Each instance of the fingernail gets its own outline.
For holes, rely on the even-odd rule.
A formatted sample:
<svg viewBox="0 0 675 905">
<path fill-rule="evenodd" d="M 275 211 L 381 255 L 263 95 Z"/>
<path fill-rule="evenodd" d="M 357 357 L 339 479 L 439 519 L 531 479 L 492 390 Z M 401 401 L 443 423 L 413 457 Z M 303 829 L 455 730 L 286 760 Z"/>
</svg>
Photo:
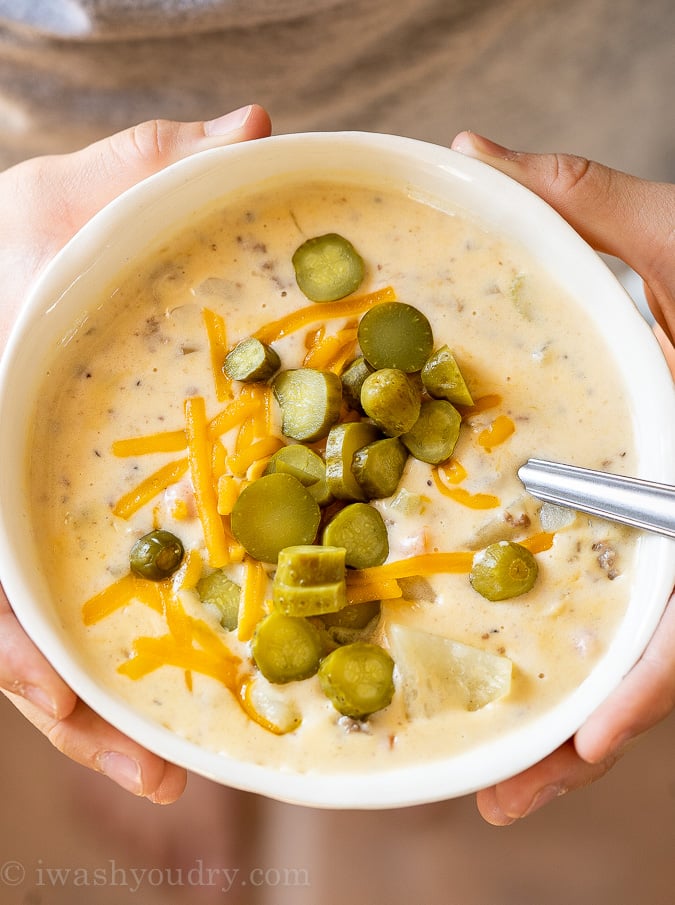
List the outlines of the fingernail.
<svg viewBox="0 0 675 905">
<path fill-rule="evenodd" d="M 237 130 L 243 127 L 251 113 L 252 105 L 248 105 L 226 114 L 213 120 L 205 122 L 204 127 L 205 134 L 209 136 L 220 136 Z"/>
<path fill-rule="evenodd" d="M 136 760 L 117 752 L 103 752 L 97 756 L 98 767 L 106 776 L 128 791 L 139 797 L 142 793 L 142 782 L 140 766 Z"/>
<path fill-rule="evenodd" d="M 542 787 L 534 796 L 530 804 L 521 816 L 525 817 L 535 812 L 558 797 L 562 796 L 566 793 L 567 789 L 558 785 L 552 784 Z"/>
<path fill-rule="evenodd" d="M 55 718 L 58 716 L 58 709 L 55 701 L 45 690 L 38 686 L 27 684 L 20 687 L 19 692 L 24 698 L 39 708 L 48 715 Z"/>
<path fill-rule="evenodd" d="M 466 131 L 459 134 L 454 140 L 451 146 L 453 150 L 459 151 L 467 156 L 482 158 L 489 157 L 508 160 L 516 156 L 514 152 L 482 136 L 472 132 Z"/>
</svg>

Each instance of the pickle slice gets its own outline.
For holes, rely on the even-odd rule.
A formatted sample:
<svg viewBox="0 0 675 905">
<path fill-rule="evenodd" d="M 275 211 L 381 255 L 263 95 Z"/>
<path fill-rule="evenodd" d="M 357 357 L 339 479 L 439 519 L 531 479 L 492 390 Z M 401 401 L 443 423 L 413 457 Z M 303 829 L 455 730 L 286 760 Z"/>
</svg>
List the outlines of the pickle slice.
<svg viewBox="0 0 675 905">
<path fill-rule="evenodd" d="M 312 301 L 323 302 L 338 300 L 356 291 L 363 280 L 365 269 L 363 260 L 348 240 L 334 232 L 311 238 L 302 244 L 295 252 L 292 259 L 297 283 L 301 291 Z"/>
<path fill-rule="evenodd" d="M 429 400 L 422 403 L 419 416 L 412 429 L 401 435 L 400 439 L 414 457 L 419 460 L 432 464 L 439 464 L 450 458 L 458 441 L 461 422 L 460 413 L 446 400 Z"/>
<path fill-rule="evenodd" d="M 306 487 L 320 506 L 327 505 L 332 499 L 332 495 L 328 487 L 326 476 L 326 466 L 320 455 L 313 450 L 301 444 L 291 444 L 282 448 L 272 455 L 265 469 L 265 474 L 280 473 L 290 474 L 297 479 Z"/>
<path fill-rule="evenodd" d="M 319 506 L 308 490 L 295 478 L 290 475 L 277 473 L 261 477 L 244 488 L 233 507 L 231 515 L 231 529 L 234 536 L 250 555 L 261 562 L 276 563 L 280 551 L 286 547 L 302 544 L 310 544 L 314 541 L 320 522 L 320 511 Z"/>
<path fill-rule="evenodd" d="M 307 620 L 274 612 L 261 620 L 256 628 L 251 643 L 251 650 L 254 661 L 262 674 L 268 681 L 277 684 L 283 684 L 308 678 L 317 672 L 323 650 L 320 631 Z"/>
<path fill-rule="evenodd" d="M 409 718 L 429 718 L 445 710 L 456 709 L 475 711 L 510 692 L 512 673 L 512 661 L 507 658 L 439 635 L 393 623 L 388 628 L 387 633 L 400 677 L 405 708 Z"/>
<path fill-rule="evenodd" d="M 376 441 L 360 449 L 354 454 L 352 464 L 352 471 L 359 485 L 363 490 L 368 499 L 379 499 L 391 496 L 395 493 L 403 473 L 408 456 L 408 451 L 398 438 L 385 438 Z"/>
<path fill-rule="evenodd" d="M 435 398 L 444 399 L 450 403 L 470 406 L 474 404 L 472 396 L 452 352 L 446 344 L 431 355 L 424 365 L 421 372 L 422 382 L 429 395 Z"/>
<path fill-rule="evenodd" d="M 472 586 L 482 596 L 491 601 L 500 601 L 522 595 L 532 589 L 538 576 L 538 567 L 536 559 L 531 552 L 521 545 L 506 539 L 492 544 L 475 554 L 469 578 Z"/>
<path fill-rule="evenodd" d="M 286 548 L 279 553 L 278 565 L 273 584 L 273 599 L 276 610 L 291 616 L 312 616 L 337 611 L 346 606 L 345 549 L 333 546 L 300 545 Z"/>
<path fill-rule="evenodd" d="M 361 319 L 358 329 L 358 338 L 362 353 L 373 369 L 395 368 L 408 373 L 419 372 L 433 351 L 433 335 L 431 325 L 423 313 L 409 304 L 398 302 L 391 302 L 377 305 L 367 311 Z"/>
<path fill-rule="evenodd" d="M 282 433 L 289 438 L 304 442 L 308 442 L 323 438 L 339 417 L 342 397 L 342 385 L 339 376 L 332 372 L 306 368 L 281 371 L 273 381 L 273 391 L 282 411 Z"/>
<path fill-rule="evenodd" d="M 374 372 L 364 380 L 361 392 L 361 404 L 364 411 L 384 433 L 391 437 L 396 437 L 412 429 L 420 413 L 420 394 L 404 371 L 394 368 L 383 368 Z"/>
<path fill-rule="evenodd" d="M 366 422 L 349 422 L 333 426 L 328 434 L 325 453 L 327 484 L 335 499 L 365 501 L 367 497 L 355 478 L 352 469 L 353 458 L 356 451 L 382 437 L 375 425 Z"/>
<path fill-rule="evenodd" d="M 230 379 L 245 382 L 265 381 L 272 377 L 279 368 L 281 363 L 278 355 L 272 347 L 263 343 L 255 337 L 250 337 L 241 341 L 228 353 L 223 364 L 223 370 Z"/>
<path fill-rule="evenodd" d="M 393 674 L 394 662 L 391 657 L 382 647 L 366 642 L 357 642 L 337 648 L 322 661 L 318 673 L 321 688 L 338 712 L 354 719 L 362 719 L 388 706 L 392 699 L 394 692 Z"/>
<path fill-rule="evenodd" d="M 361 390 L 366 377 L 373 373 L 373 369 L 368 363 L 362 355 L 349 365 L 344 371 L 341 376 L 343 392 L 343 397 L 350 407 L 358 411 L 362 411 L 361 400 Z"/>
<path fill-rule="evenodd" d="M 241 587 L 233 581 L 222 571 L 218 569 L 201 578 L 196 586 L 196 590 L 203 604 L 217 613 L 221 626 L 228 631 L 232 631 L 237 628 L 241 593 Z"/>
<path fill-rule="evenodd" d="M 347 566 L 357 569 L 363 569 L 380 565 L 385 561 L 389 553 L 388 535 L 386 527 L 379 511 L 365 502 L 355 502 L 340 510 L 328 523 L 322 532 L 322 542 L 327 545 L 345 548 L 345 561 Z"/>
</svg>

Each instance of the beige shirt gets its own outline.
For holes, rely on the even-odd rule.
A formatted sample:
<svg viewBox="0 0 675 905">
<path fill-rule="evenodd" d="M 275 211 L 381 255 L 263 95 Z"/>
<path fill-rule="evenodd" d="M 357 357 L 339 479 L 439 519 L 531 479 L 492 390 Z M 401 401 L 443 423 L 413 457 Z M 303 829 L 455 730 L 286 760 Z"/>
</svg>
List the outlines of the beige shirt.
<svg viewBox="0 0 675 905">
<path fill-rule="evenodd" d="M 664 179 L 674 178 L 671 118 L 658 114 L 675 73 L 672 50 L 673 7 L 669 0 L 585 0 L 375 0 L 109 0 L 0 0 L 0 167 L 30 155 L 71 149 L 138 121 L 155 117 L 200 120 L 256 100 L 269 108 L 277 132 L 311 129 L 364 129 L 399 133 L 446 144 L 461 128 L 472 128 L 514 147 L 576 151 L 639 174 Z"/>
</svg>

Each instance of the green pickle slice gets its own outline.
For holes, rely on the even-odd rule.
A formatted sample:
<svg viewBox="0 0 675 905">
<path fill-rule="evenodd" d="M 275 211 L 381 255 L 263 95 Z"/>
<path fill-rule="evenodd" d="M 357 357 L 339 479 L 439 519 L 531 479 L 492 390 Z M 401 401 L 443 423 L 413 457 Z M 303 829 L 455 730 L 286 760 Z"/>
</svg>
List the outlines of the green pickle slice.
<svg viewBox="0 0 675 905">
<path fill-rule="evenodd" d="M 421 370 L 421 378 L 424 386 L 430 396 L 456 404 L 470 406 L 474 404 L 472 396 L 452 352 L 446 344 L 431 355 Z"/>
<path fill-rule="evenodd" d="M 419 372 L 433 351 L 433 333 L 429 321 L 423 313 L 411 305 L 400 302 L 390 302 L 376 305 L 365 313 L 361 319 L 358 329 L 358 338 L 362 353 L 371 366 L 376 369 L 395 368 L 408 373 Z"/>
<path fill-rule="evenodd" d="M 389 553 L 388 533 L 381 515 L 377 509 L 365 502 L 357 502 L 346 506 L 335 515 L 327 524 L 322 533 L 323 544 L 344 548 L 346 565 L 357 570 L 380 565 L 385 561 Z"/>
<path fill-rule="evenodd" d="M 326 477 L 329 490 L 336 499 L 364 501 L 368 498 L 354 476 L 352 466 L 354 454 L 363 447 L 381 438 L 381 433 L 374 425 L 367 422 L 348 422 L 333 426 L 328 434 L 325 451 Z"/>
<path fill-rule="evenodd" d="M 256 628 L 251 643 L 252 655 L 257 667 L 265 678 L 272 683 L 279 684 L 302 680 L 315 675 L 318 670 L 323 650 L 321 635 L 318 629 L 307 620 L 274 612 L 263 618 Z"/>
<path fill-rule="evenodd" d="M 237 628 L 241 593 L 241 586 L 232 581 L 222 570 L 218 569 L 201 578 L 195 587 L 202 603 L 211 608 L 217 613 L 221 626 L 228 631 L 232 631 Z"/>
<path fill-rule="evenodd" d="M 385 367 L 370 374 L 363 382 L 361 393 L 361 406 L 366 414 L 387 436 L 395 437 L 405 433 L 411 429 L 419 416 L 421 403 L 420 394 L 405 372 L 401 369 Z"/>
<path fill-rule="evenodd" d="M 167 578 L 175 572 L 180 566 L 184 556 L 184 548 L 181 540 L 167 530 L 159 529 L 150 532 L 135 542 L 130 551 L 130 567 L 132 572 L 146 579 L 157 581 Z"/>
<path fill-rule="evenodd" d="M 394 663 L 390 655 L 380 646 L 367 642 L 355 642 L 337 648 L 322 661 L 318 674 L 321 688 L 338 712 L 354 719 L 362 719 L 388 706 L 392 699 L 394 692 L 393 672 Z"/>
<path fill-rule="evenodd" d="M 279 368 L 281 363 L 278 355 L 272 347 L 263 343 L 255 337 L 249 337 L 236 345 L 227 355 L 223 364 L 223 371 L 231 379 L 243 382 L 265 381 L 272 377 Z"/>
<path fill-rule="evenodd" d="M 343 390 L 343 397 L 350 407 L 358 411 L 362 411 L 361 400 L 361 391 L 363 383 L 368 376 L 373 373 L 373 369 L 368 363 L 362 355 L 348 365 L 341 375 L 342 386 Z"/>
<path fill-rule="evenodd" d="M 461 416 L 451 403 L 444 400 L 429 400 L 422 403 L 419 416 L 412 429 L 400 436 L 402 442 L 416 459 L 432 464 L 439 464 L 449 459 L 453 452 L 459 437 Z"/>
<path fill-rule="evenodd" d="M 342 399 L 342 384 L 339 376 L 333 372 L 307 368 L 299 368 L 282 371 L 273 379 L 272 388 L 281 409 L 282 419 L 282 433 L 287 437 L 304 442 L 310 442 L 325 437 L 332 425 L 338 420 Z"/>
<path fill-rule="evenodd" d="M 324 302 L 338 300 L 356 291 L 363 281 L 365 270 L 364 262 L 353 246 L 348 240 L 336 233 L 330 233 L 308 239 L 295 252 L 292 258 L 297 283 L 302 293 L 314 302 Z"/>
<path fill-rule="evenodd" d="M 310 544 L 314 541 L 320 522 L 320 507 L 309 491 L 295 478 L 288 474 L 276 473 L 260 477 L 244 488 L 233 507 L 231 515 L 231 529 L 234 536 L 250 555 L 262 562 L 275 563 L 281 550 L 287 547 L 302 544 Z"/>
<path fill-rule="evenodd" d="M 360 449 L 354 454 L 352 464 L 352 471 L 359 485 L 369 499 L 379 499 L 389 497 L 395 493 L 402 476 L 408 456 L 408 451 L 398 438 L 386 438 L 376 441 Z"/>
<path fill-rule="evenodd" d="M 327 484 L 325 463 L 321 456 L 313 450 L 301 444 L 289 444 L 272 455 L 265 469 L 265 474 L 282 473 L 290 474 L 306 487 L 320 506 L 326 505 L 333 499 Z"/>
<path fill-rule="evenodd" d="M 501 601 L 525 594 L 534 587 L 538 574 L 538 564 L 533 554 L 520 544 L 511 541 L 503 540 L 490 545 L 475 555 L 469 578 L 472 586 L 477 592 L 490 601 Z"/>
<path fill-rule="evenodd" d="M 279 553 L 278 564 L 273 584 L 273 599 L 276 610 L 290 616 L 312 616 L 337 611 L 346 606 L 345 549 L 340 547 L 312 545 L 298 545 L 284 549 Z"/>
</svg>

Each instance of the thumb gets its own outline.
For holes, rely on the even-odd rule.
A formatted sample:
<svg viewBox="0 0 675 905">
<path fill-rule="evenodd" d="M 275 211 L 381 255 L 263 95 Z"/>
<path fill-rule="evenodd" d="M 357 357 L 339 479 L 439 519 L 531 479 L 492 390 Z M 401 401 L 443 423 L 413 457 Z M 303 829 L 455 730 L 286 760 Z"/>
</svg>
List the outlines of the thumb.
<svg viewBox="0 0 675 905">
<path fill-rule="evenodd" d="M 62 195 L 69 205 L 68 220 L 73 222 L 76 229 L 107 203 L 128 188 L 172 163 L 206 149 L 232 144 L 269 135 L 271 128 L 269 116 L 261 106 L 249 105 L 211 121 L 182 123 L 164 120 L 147 121 L 94 143 L 80 151 L 55 158 L 46 158 L 46 162 L 57 163 L 56 172 L 51 173 L 52 180 L 56 180 L 55 192 L 67 185 Z"/>
<path fill-rule="evenodd" d="M 675 186 L 643 180 L 580 157 L 564 154 L 532 154 L 511 151 L 473 133 L 463 131 L 452 142 L 453 149 L 492 165 L 536 193 L 557 210 L 588 243 L 598 251 L 616 256 L 633 268 L 644 279 L 647 298 L 658 322 L 672 340 L 675 335 L 675 264 L 673 222 L 675 206 Z"/>
</svg>

